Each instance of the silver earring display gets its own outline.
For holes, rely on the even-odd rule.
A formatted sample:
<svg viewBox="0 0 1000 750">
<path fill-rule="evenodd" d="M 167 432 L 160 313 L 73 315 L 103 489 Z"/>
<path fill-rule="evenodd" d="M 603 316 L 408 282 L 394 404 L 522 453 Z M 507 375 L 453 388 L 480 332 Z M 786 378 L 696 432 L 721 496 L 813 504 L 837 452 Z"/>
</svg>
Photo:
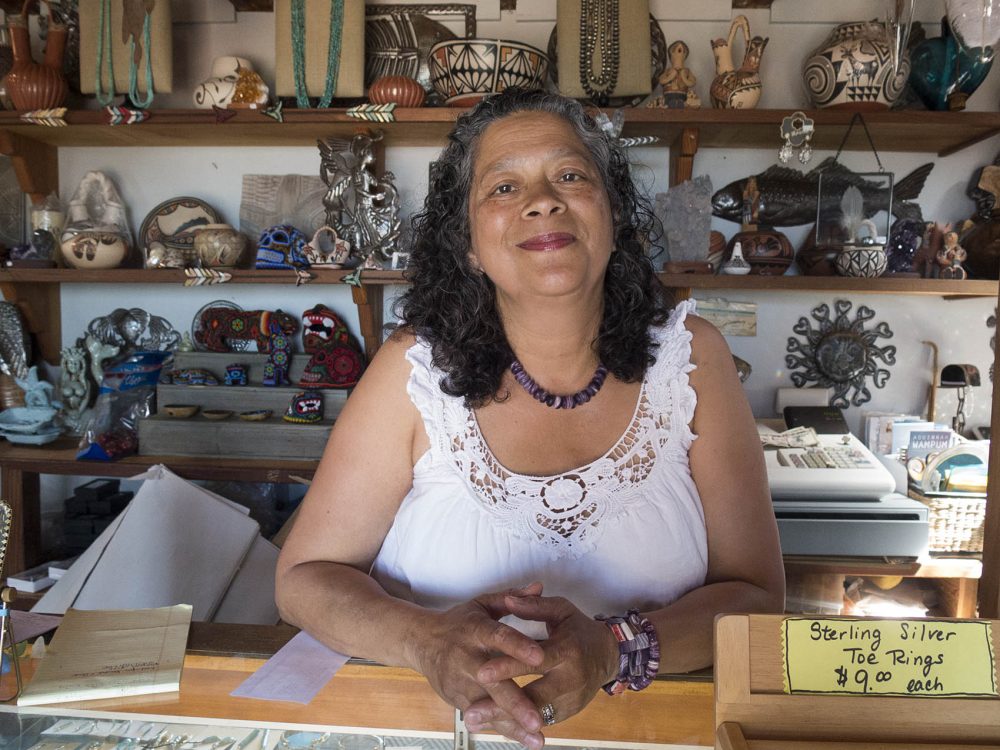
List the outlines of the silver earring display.
<svg viewBox="0 0 1000 750">
<path fill-rule="evenodd" d="M 798 111 L 783 119 L 780 129 L 784 142 L 779 149 L 778 157 L 782 164 L 788 163 L 791 159 L 795 149 L 798 149 L 798 160 L 805 165 L 812 157 L 812 149 L 810 144 L 814 131 L 814 121 L 806 116 L 803 112 Z"/>
</svg>

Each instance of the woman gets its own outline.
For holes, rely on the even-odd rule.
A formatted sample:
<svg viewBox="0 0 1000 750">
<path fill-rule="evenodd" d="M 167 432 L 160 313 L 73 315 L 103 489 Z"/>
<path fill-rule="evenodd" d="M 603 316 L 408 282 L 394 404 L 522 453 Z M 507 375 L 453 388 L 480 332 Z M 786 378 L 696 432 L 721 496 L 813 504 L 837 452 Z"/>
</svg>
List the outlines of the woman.
<svg viewBox="0 0 1000 750">
<path fill-rule="evenodd" d="M 279 562 L 277 598 L 282 616 L 339 651 L 421 671 L 445 700 L 463 710 L 470 730 L 492 728 L 534 749 L 544 744 L 541 728 L 580 711 L 603 685 L 610 692 L 643 688 L 657 671 L 689 671 L 711 663 L 713 618 L 721 611 L 781 611 L 783 573 L 758 438 L 727 347 L 714 327 L 691 315 L 688 302 L 672 310 L 642 249 L 653 219 L 630 181 L 626 158 L 574 101 L 539 92 L 510 91 L 487 100 L 459 120 L 434 171 L 423 213 L 415 219 L 412 284 L 400 307 L 405 326 L 381 348 L 343 410 Z M 549 637 L 538 643 L 497 620 L 510 614 L 527 635 Z M 522 689 L 512 679 L 523 674 L 543 675 Z"/>
</svg>

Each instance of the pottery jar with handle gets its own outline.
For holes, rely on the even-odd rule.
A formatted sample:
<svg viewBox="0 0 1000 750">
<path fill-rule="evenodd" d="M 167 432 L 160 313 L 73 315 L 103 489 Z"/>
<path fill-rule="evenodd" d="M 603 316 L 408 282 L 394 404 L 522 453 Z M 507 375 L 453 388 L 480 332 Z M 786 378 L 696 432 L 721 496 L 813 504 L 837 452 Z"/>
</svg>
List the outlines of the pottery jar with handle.
<svg viewBox="0 0 1000 750">
<path fill-rule="evenodd" d="M 28 111 L 58 107 L 63 104 L 68 94 L 68 84 L 62 72 L 68 29 L 64 24 L 57 23 L 49 6 L 49 30 L 43 63 L 37 63 L 32 59 L 28 19 L 29 9 L 39 0 L 26 0 L 19 15 L 12 15 L 7 19 L 14 62 L 3 82 L 16 111 Z"/>
</svg>

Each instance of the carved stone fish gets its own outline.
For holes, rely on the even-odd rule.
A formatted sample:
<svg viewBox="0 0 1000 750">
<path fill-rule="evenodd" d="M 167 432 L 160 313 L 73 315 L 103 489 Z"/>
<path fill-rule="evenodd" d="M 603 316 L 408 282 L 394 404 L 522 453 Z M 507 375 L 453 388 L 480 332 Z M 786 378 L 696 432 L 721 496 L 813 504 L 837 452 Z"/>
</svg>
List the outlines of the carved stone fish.
<svg viewBox="0 0 1000 750">
<path fill-rule="evenodd" d="M 824 213 L 837 213 L 843 192 L 849 184 L 855 186 L 863 193 L 865 218 L 888 208 L 891 193 L 882 185 L 868 180 L 841 164 L 833 157 L 829 157 L 807 173 L 786 167 L 774 166 L 755 176 L 761 204 L 758 218 L 760 223 L 770 226 L 793 226 L 815 222 L 817 215 L 818 186 L 820 173 L 824 173 Z M 927 162 L 893 185 L 891 213 L 898 218 L 922 219 L 921 208 L 912 201 L 917 198 L 934 164 Z M 729 183 L 712 196 L 713 215 L 739 223 L 743 214 L 743 197 L 749 177 Z"/>
</svg>

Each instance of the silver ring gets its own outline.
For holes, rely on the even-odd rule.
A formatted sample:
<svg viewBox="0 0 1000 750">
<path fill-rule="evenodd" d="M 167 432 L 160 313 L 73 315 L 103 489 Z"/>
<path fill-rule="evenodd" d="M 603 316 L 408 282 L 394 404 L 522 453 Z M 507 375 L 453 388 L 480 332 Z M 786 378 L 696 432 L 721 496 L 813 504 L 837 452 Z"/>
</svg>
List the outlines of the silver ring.
<svg viewBox="0 0 1000 750">
<path fill-rule="evenodd" d="M 544 726 L 550 726 L 556 723 L 555 709 L 552 703 L 548 703 L 540 707 L 540 711 Z"/>
</svg>

